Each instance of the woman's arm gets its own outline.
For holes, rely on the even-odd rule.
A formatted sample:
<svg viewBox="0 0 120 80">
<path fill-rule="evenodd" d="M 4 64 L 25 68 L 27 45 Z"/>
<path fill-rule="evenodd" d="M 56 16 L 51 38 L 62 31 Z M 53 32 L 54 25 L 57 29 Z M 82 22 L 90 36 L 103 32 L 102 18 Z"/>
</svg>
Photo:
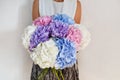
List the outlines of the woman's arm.
<svg viewBox="0 0 120 80">
<path fill-rule="evenodd" d="M 75 18 L 74 17 L 75 22 L 79 24 L 81 21 L 81 4 L 79 0 L 77 0 L 77 7 L 76 11 Z"/>
<path fill-rule="evenodd" d="M 32 10 L 32 20 L 34 20 L 40 16 L 39 11 L 39 0 L 34 0 Z"/>
</svg>

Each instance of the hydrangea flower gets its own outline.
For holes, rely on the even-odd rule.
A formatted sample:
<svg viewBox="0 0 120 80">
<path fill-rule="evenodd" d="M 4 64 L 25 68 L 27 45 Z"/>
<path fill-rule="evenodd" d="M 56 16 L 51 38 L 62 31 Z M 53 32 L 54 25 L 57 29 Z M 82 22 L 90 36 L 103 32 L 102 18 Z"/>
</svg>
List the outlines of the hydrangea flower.
<svg viewBox="0 0 120 80">
<path fill-rule="evenodd" d="M 75 23 L 73 19 L 64 14 L 56 14 L 52 16 L 44 16 L 37 18 L 34 22 L 33 20 L 33 25 L 26 28 L 24 34 L 23 39 L 22 37 L 24 47 L 29 51 L 31 57 L 35 64 L 37 64 L 42 68 L 48 68 L 63 69 L 68 67 L 72 67 L 76 62 L 76 52 L 79 52 L 79 50 L 83 49 L 87 46 L 91 39 L 91 36 L 87 29 L 83 26 Z"/>
<path fill-rule="evenodd" d="M 64 23 L 63 22 L 54 20 L 54 21 L 51 22 L 49 26 L 50 26 L 51 30 L 51 36 L 54 37 L 65 37 L 68 31 L 69 25 Z"/>
<path fill-rule="evenodd" d="M 22 42 L 24 46 L 27 50 L 29 50 L 30 40 L 32 33 L 35 31 L 36 27 L 34 26 L 28 26 L 26 29 L 25 27 L 24 34 L 22 37 Z"/>
<path fill-rule="evenodd" d="M 37 27 L 36 28 L 36 29 L 32 35 L 30 41 L 30 47 L 29 48 L 32 52 L 32 49 L 36 47 L 39 43 L 44 42 L 48 40 L 49 40 L 50 36 L 50 28 L 45 26 L 44 27 L 40 26 L 39 26 Z"/>
<path fill-rule="evenodd" d="M 87 30 L 85 26 L 78 24 L 74 24 L 74 27 L 79 28 L 80 32 L 81 30 L 82 37 L 80 45 L 79 50 L 82 50 L 86 48 L 90 42 L 91 40 L 91 35 L 89 31 Z"/>
<path fill-rule="evenodd" d="M 51 22 L 52 18 L 49 16 L 43 16 L 41 17 L 40 17 L 34 20 L 33 23 L 35 26 L 46 26 Z"/>
<path fill-rule="evenodd" d="M 70 25 L 74 24 L 75 23 L 74 20 L 65 14 L 56 14 L 52 16 L 53 21 L 54 20 L 61 21 Z"/>
<path fill-rule="evenodd" d="M 35 64 L 37 64 L 42 68 L 51 68 L 49 67 L 53 68 L 55 65 L 56 58 L 58 53 L 58 49 L 55 43 L 52 39 L 49 39 L 48 41 L 41 43 L 35 48 L 34 53 L 33 51 L 31 55 L 30 53 L 30 55 Z"/>
<path fill-rule="evenodd" d="M 77 52 L 78 51 L 81 43 L 82 37 L 81 31 L 77 28 L 73 26 L 70 26 L 68 33 L 66 38 L 73 42 L 74 42 L 74 43 L 76 47 Z"/>
<path fill-rule="evenodd" d="M 54 38 L 57 47 L 58 47 L 59 52 L 57 56 L 55 67 L 57 69 L 64 69 L 64 68 L 73 66 L 76 62 L 76 51 L 74 43 L 73 43 L 70 41 L 64 38 L 56 38 L 55 40 Z"/>
</svg>

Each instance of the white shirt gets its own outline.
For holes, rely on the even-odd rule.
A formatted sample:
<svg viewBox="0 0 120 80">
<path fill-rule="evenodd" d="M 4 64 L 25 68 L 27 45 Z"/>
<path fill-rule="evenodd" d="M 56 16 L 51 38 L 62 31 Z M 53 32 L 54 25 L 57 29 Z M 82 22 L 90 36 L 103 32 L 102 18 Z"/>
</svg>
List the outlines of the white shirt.
<svg viewBox="0 0 120 80">
<path fill-rule="evenodd" d="M 53 0 L 39 0 L 39 10 L 40 16 L 48 16 L 53 15 L 57 13 L 67 14 L 69 16 L 74 19 L 75 13 L 76 12 L 77 0 L 64 0 L 64 2 L 56 2 Z"/>
<path fill-rule="evenodd" d="M 63 7 L 63 2 L 57 2 L 55 0 L 53 4 L 54 10 L 55 15 L 57 13 L 62 13 Z"/>
</svg>

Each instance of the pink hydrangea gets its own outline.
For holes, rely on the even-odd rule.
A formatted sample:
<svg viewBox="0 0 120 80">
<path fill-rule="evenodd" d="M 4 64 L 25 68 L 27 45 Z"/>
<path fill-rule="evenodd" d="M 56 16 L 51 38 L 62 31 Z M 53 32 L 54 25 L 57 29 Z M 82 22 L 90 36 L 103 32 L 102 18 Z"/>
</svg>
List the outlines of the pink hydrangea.
<svg viewBox="0 0 120 80">
<path fill-rule="evenodd" d="M 49 16 L 42 16 L 44 17 L 40 17 L 33 21 L 33 24 L 36 26 L 46 26 L 51 22 L 52 18 Z"/>
<path fill-rule="evenodd" d="M 77 28 L 73 26 L 70 26 L 68 33 L 66 38 L 75 43 L 76 49 L 77 50 L 79 50 L 80 44 L 82 39 L 82 35 L 80 30 Z"/>
</svg>

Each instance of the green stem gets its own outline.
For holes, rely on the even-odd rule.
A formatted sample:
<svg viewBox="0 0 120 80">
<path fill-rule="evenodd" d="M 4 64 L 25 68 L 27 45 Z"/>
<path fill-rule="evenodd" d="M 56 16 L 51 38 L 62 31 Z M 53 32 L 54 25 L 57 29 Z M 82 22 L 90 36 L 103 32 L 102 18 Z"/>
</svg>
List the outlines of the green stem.
<svg viewBox="0 0 120 80">
<path fill-rule="evenodd" d="M 42 80 L 48 72 L 49 69 L 47 68 L 43 70 L 38 77 L 38 80 Z"/>
<path fill-rule="evenodd" d="M 55 68 L 52 68 L 53 73 L 55 74 L 58 79 L 59 80 L 61 79 L 59 77 L 57 71 Z"/>
<path fill-rule="evenodd" d="M 62 78 L 62 80 L 64 80 L 64 76 L 63 75 L 62 70 L 59 70 L 60 74 Z"/>
</svg>

